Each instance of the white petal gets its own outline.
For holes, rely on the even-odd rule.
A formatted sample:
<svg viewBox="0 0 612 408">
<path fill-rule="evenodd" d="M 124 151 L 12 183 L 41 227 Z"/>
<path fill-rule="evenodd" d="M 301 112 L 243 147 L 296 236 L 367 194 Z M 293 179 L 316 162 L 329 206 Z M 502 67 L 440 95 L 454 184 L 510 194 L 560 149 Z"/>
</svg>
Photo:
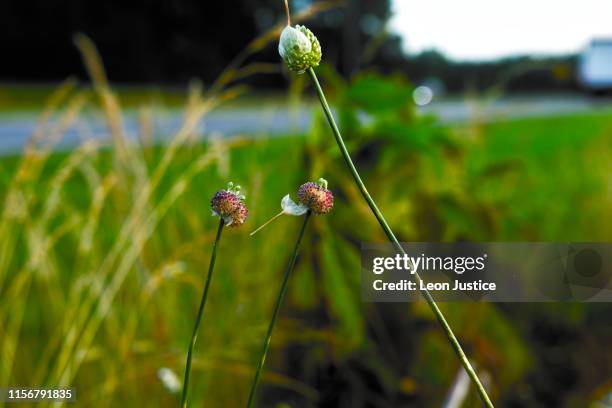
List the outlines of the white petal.
<svg viewBox="0 0 612 408">
<path fill-rule="evenodd" d="M 162 382 L 165 388 L 172 393 L 178 393 L 182 387 L 177 375 L 170 369 L 164 367 L 159 369 L 157 373 L 159 378 Z"/>
<path fill-rule="evenodd" d="M 281 207 L 284 213 L 289 215 L 300 216 L 304 214 L 308 211 L 307 207 L 300 203 L 296 203 L 291 199 L 288 193 L 281 201 Z"/>
<path fill-rule="evenodd" d="M 296 50 L 296 46 L 300 53 L 305 54 L 310 52 L 312 47 L 310 40 L 299 30 L 289 26 L 287 26 L 282 32 L 280 38 L 278 49 L 280 54 L 282 58 L 285 58 L 288 53 Z"/>
</svg>

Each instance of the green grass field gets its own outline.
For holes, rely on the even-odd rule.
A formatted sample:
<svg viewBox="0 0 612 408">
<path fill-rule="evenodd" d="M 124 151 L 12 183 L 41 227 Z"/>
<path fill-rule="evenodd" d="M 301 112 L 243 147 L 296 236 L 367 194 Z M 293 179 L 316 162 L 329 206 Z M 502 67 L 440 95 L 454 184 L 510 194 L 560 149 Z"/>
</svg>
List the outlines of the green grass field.
<svg viewBox="0 0 612 408">
<path fill-rule="evenodd" d="M 260 395 L 262 407 L 285 401 L 302 406 L 338 401 L 375 404 L 407 404 L 440 405 L 460 366 L 424 304 L 363 304 L 359 296 L 359 242 L 385 241 L 333 150 L 327 129 L 316 119 L 311 134 L 255 141 L 246 139 L 190 144 L 189 118 L 170 146 L 131 146 L 117 138 L 112 149 L 89 145 L 64 153 L 37 151 L 0 159 L 0 198 L 4 204 L 0 224 L 0 348 L 0 384 L 19 385 L 76 386 L 79 406 L 173 406 L 179 397 L 163 386 L 157 372 L 165 366 L 181 377 L 187 345 L 205 273 L 217 220 L 211 216 L 209 198 L 230 180 L 244 185 L 251 214 L 245 228 L 227 231 L 220 246 L 215 279 L 196 353 L 192 386 L 195 406 L 240 406 L 245 400 L 259 347 L 299 220 L 285 216 L 250 239 L 247 233 L 279 210 L 280 199 L 305 180 L 326 176 L 336 196 L 335 211 L 311 224 L 272 345 Z M 529 119 L 424 132 L 418 123 L 412 124 L 418 144 L 381 134 L 379 129 L 356 130 L 347 125 L 347 139 L 368 184 L 403 241 L 610 240 L 612 115 L 589 114 L 556 118 Z M 491 379 L 494 400 L 528 403 L 557 398 L 577 407 L 601 397 L 609 379 L 601 361 L 610 361 L 609 305 L 544 305 L 444 304 L 443 308 L 477 366 Z M 571 335 L 552 350 L 572 357 L 558 361 L 563 372 L 551 380 L 551 348 L 533 333 L 544 324 Z M 537 387 L 537 400 L 530 383 L 544 377 L 548 382 Z M 314 382 L 323 375 L 331 378 L 325 385 Z"/>
</svg>

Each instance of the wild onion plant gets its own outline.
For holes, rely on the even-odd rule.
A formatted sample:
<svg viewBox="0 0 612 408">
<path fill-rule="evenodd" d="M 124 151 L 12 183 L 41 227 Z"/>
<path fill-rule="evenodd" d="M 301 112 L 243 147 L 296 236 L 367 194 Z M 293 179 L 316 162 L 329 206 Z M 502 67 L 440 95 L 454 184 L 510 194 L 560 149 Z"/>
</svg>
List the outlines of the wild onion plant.
<svg viewBox="0 0 612 408">
<path fill-rule="evenodd" d="M 321 178 L 315 182 L 308 182 L 301 185 L 297 193 L 298 199 L 298 203 L 293 202 L 288 194 L 281 201 L 282 211 L 250 234 L 252 235 L 260 230 L 281 215 L 285 214 L 297 216 L 305 215 L 304 220 L 300 229 L 289 263 L 285 272 L 275 304 L 271 320 L 269 324 L 258 363 L 252 383 L 247 403 L 247 407 L 252 407 L 254 400 L 257 387 L 263 368 L 270 343 L 273 330 L 277 320 L 281 305 L 285 295 L 290 274 L 294 268 L 297 257 L 306 226 L 312 214 L 320 215 L 329 213 L 333 207 L 333 194 L 327 188 L 327 181 Z"/>
<path fill-rule="evenodd" d="M 307 72 L 311 79 L 316 90 L 324 113 L 343 157 L 359 190 L 388 238 L 401 253 L 405 254 L 404 250 L 368 191 L 357 170 L 351 158 L 334 118 L 316 74 L 313 68 L 319 65 L 322 54 L 321 47 L 317 38 L 310 30 L 303 26 L 297 25 L 293 28 L 291 25 L 288 1 L 285 0 L 285 7 L 287 14 L 287 26 L 281 33 L 279 44 L 279 53 L 289 69 L 299 74 Z M 485 389 L 463 350 L 453 331 L 428 290 L 423 288 L 421 292 L 441 326 L 447 338 L 476 388 L 485 406 L 494 407 Z M 420 286 L 422 279 L 417 272 L 414 276 Z"/>
<path fill-rule="evenodd" d="M 211 201 L 212 214 L 219 217 L 220 219 L 213 246 L 208 272 L 191 338 L 187 355 L 181 401 L 181 408 L 187 407 L 188 397 L 188 390 L 192 358 L 195 345 L 200 324 L 203 317 L 216 259 L 217 248 L 219 244 L 224 226 L 235 227 L 241 226 L 245 221 L 248 215 L 248 210 L 244 202 L 245 197 L 241 192 L 241 187 L 229 183 L 227 189 L 218 191 L 213 197 Z"/>
</svg>

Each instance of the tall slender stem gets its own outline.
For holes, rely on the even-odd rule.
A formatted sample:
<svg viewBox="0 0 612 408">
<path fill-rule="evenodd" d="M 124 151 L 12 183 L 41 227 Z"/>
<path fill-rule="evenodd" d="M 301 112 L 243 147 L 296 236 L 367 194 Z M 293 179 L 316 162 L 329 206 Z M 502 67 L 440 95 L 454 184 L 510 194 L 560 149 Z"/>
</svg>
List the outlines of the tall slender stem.
<svg viewBox="0 0 612 408">
<path fill-rule="evenodd" d="M 224 225 L 223 219 L 221 219 L 218 228 L 213 246 L 208 272 L 202 296 L 197 315 L 188 351 L 182 392 L 181 405 L 182 408 L 186 408 L 188 399 L 188 390 L 192 359 L 193 351 L 196 343 L 199 326 L 204 314 L 204 311 L 215 264 L 217 249 L 221 236 Z"/>
<path fill-rule="evenodd" d="M 297 239 L 290 262 L 286 270 L 276 302 L 271 320 L 269 324 L 266 336 L 264 342 L 260 358 L 251 387 L 246 408 L 251 408 L 254 401 L 256 390 L 263 368 L 269 347 L 272 334 L 287 287 L 289 277 L 295 265 L 301 241 L 302 240 L 307 223 L 311 215 L 310 210 L 306 214 Z"/>
<path fill-rule="evenodd" d="M 291 26 L 291 22 L 289 9 L 288 0 L 285 0 L 284 2 L 287 19 L 287 26 Z"/>
<path fill-rule="evenodd" d="M 317 77 L 313 69 L 309 67 L 308 72 L 314 84 L 324 112 L 340 150 L 356 184 L 365 200 L 384 231 L 388 238 L 402 254 L 406 253 L 391 229 L 366 188 L 352 160 L 343 140 L 325 96 Z M 485 389 L 475 371 L 470 363 L 453 331 L 428 290 L 424 288 L 420 290 L 426 301 L 433 312 L 460 361 L 475 386 L 484 405 L 491 408 L 493 405 Z M 421 288 L 420 282 L 423 280 L 418 273 L 414 273 L 414 277 Z"/>
</svg>

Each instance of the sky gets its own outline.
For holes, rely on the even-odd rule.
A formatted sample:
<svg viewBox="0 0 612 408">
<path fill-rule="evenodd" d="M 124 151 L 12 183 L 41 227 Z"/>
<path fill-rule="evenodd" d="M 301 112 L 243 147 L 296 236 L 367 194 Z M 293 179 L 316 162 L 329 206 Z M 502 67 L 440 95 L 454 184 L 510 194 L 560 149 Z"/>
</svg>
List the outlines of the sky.
<svg viewBox="0 0 612 408">
<path fill-rule="evenodd" d="M 403 44 L 406 51 L 412 53 L 434 48 L 456 60 L 488 60 L 510 55 L 523 54 L 549 55 L 575 52 L 581 49 L 594 37 L 603 37 L 612 38 L 612 0 L 514 0 L 510 1 L 490 0 L 393 0 L 392 5 L 395 14 L 391 22 L 391 29 L 403 37 Z"/>
</svg>

